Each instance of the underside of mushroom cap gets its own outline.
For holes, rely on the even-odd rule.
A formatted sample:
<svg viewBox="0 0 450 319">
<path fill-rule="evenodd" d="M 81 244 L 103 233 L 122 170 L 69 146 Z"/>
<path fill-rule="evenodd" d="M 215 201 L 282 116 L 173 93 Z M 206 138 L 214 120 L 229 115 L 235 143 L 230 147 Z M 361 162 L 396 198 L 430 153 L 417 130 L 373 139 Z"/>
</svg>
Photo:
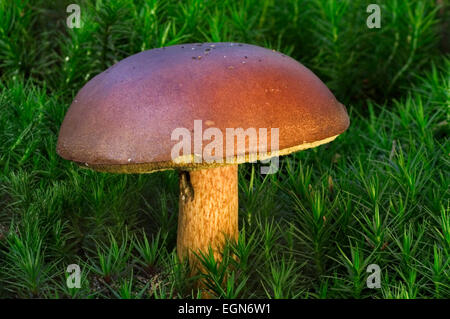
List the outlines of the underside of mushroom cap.
<svg viewBox="0 0 450 319">
<path fill-rule="evenodd" d="M 176 169 L 190 170 L 266 158 L 276 155 L 283 155 L 329 142 L 348 128 L 349 120 L 345 107 L 337 101 L 331 92 L 310 70 L 291 58 L 280 53 L 253 45 L 234 43 L 204 43 L 200 44 L 186 44 L 145 51 L 126 58 L 90 80 L 78 93 L 68 111 L 61 127 L 56 150 L 60 156 L 96 170 L 127 173 L 144 173 L 157 170 Z M 223 163 L 196 161 L 196 146 L 192 137 L 191 152 L 173 159 L 172 148 L 179 142 L 171 137 L 175 129 L 182 128 L 195 135 L 194 121 L 201 121 L 203 131 L 212 127 L 222 132 L 225 140 L 227 129 L 256 129 L 258 141 L 262 138 L 259 129 L 267 129 L 266 149 L 250 143 L 247 135 L 244 151 L 236 149 L 232 156 L 227 156 L 225 141 L 223 143 Z M 278 146 L 273 146 L 271 132 L 278 128 Z M 204 139 L 200 153 L 210 141 Z"/>
</svg>

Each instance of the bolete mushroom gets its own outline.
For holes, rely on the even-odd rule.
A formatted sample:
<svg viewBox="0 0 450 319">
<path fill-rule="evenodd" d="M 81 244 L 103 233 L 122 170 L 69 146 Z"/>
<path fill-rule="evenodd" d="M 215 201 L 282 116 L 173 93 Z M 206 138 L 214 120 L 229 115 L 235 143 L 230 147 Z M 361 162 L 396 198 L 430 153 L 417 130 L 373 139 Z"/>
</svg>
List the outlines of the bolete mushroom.
<svg viewBox="0 0 450 319">
<path fill-rule="evenodd" d="M 292 153 L 330 142 L 347 129 L 349 120 L 345 107 L 339 103 L 330 91 L 311 71 L 295 60 L 278 52 L 253 45 L 234 43 L 203 43 L 178 45 L 144 51 L 124 59 L 93 78 L 79 91 L 70 107 L 60 128 L 57 151 L 60 156 L 97 171 L 119 173 L 149 173 L 160 170 L 175 169 L 180 171 L 180 188 L 177 251 L 179 256 L 192 258 L 192 252 L 205 251 L 211 246 L 216 253 L 223 245 L 226 238 L 238 239 L 238 163 Z M 227 129 L 255 129 L 259 143 L 251 143 L 249 135 L 244 138 L 245 150 L 240 149 L 234 137 L 221 144 L 211 153 L 216 161 L 202 157 L 208 146 L 203 140 L 212 139 L 213 135 L 195 131 L 198 123 L 203 127 L 213 128 L 224 137 Z M 175 129 L 195 135 L 188 143 L 188 152 L 174 158 L 173 149 L 177 143 Z M 278 129 L 278 134 L 261 147 L 261 128 L 269 130 Z M 227 152 L 227 143 L 235 153 Z"/>
</svg>

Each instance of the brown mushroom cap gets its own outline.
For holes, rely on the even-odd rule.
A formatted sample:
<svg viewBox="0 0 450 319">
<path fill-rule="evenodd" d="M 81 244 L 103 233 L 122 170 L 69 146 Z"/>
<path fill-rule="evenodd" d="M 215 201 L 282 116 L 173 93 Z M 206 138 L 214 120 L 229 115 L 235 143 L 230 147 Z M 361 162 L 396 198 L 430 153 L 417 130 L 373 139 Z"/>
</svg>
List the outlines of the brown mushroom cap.
<svg viewBox="0 0 450 319">
<path fill-rule="evenodd" d="M 271 153 L 270 128 L 279 128 L 279 154 L 282 155 L 328 142 L 347 129 L 349 121 L 345 107 L 337 101 L 331 92 L 311 71 L 295 60 L 278 52 L 252 45 L 235 43 L 205 43 L 201 44 L 186 44 L 145 51 L 126 58 L 90 80 L 79 92 L 70 107 L 61 126 L 58 140 L 57 151 L 60 156 L 101 171 L 132 173 L 174 168 L 191 169 L 217 165 L 204 163 L 175 163 L 171 157 L 171 149 L 178 142 L 170 140 L 174 128 L 186 128 L 193 133 L 194 120 L 203 120 L 203 131 L 209 126 L 219 128 L 225 134 L 226 128 L 267 128 L 268 141 L 267 158 Z M 246 148 L 246 155 L 258 151 Z M 245 156 L 237 161 L 242 162 L 246 160 Z"/>
</svg>

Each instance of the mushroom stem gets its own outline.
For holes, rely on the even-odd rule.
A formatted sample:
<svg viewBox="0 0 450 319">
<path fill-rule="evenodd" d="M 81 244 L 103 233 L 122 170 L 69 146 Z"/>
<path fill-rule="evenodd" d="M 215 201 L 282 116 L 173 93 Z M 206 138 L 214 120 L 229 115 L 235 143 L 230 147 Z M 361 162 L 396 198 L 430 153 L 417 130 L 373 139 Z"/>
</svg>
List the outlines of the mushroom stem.
<svg viewBox="0 0 450 319">
<path fill-rule="evenodd" d="M 238 165 L 228 165 L 215 168 L 196 170 L 188 172 L 185 171 L 180 173 L 180 188 L 177 251 L 180 259 L 188 258 L 190 262 L 195 264 L 195 258 L 193 252 L 202 251 L 204 254 L 208 252 L 210 246 L 213 250 L 216 260 L 220 260 L 220 252 L 227 239 L 237 240 L 238 236 Z"/>
</svg>

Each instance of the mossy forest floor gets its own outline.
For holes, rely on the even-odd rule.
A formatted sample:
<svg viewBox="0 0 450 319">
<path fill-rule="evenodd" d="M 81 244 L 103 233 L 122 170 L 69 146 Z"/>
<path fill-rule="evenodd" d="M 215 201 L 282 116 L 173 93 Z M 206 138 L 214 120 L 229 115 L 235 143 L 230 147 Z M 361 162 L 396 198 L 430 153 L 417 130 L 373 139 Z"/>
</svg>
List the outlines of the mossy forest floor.
<svg viewBox="0 0 450 319">
<path fill-rule="evenodd" d="M 239 167 L 240 235 L 238 243 L 229 246 L 220 265 L 206 256 L 202 259 L 206 270 L 202 278 L 218 298 L 448 298 L 450 294 L 449 136 L 450 60 L 445 50 L 444 32 L 448 26 L 449 12 L 430 0 L 378 1 L 382 14 L 381 29 L 369 29 L 366 24 L 368 0 L 268 0 L 172 1 L 148 0 L 80 1 L 82 28 L 68 29 L 66 7 L 74 1 L 8 0 L 0 2 L 0 298 L 195 298 L 201 295 L 193 286 L 186 265 L 178 263 L 175 250 L 178 203 L 178 174 L 172 171 L 143 175 L 114 175 L 79 169 L 76 165 L 57 156 L 55 149 L 59 126 L 76 92 L 92 77 L 123 58 L 140 51 L 173 44 L 213 41 L 245 42 L 276 49 L 298 60 L 317 74 L 347 107 L 351 120 L 351 127 L 332 143 L 281 158 L 278 174 L 261 176 L 257 164 L 246 164 Z M 366 287 L 367 267 L 372 263 L 381 267 L 381 289 L 370 289 Z M 68 264 L 79 264 L 82 272 L 80 289 L 66 287 Z"/>
</svg>

